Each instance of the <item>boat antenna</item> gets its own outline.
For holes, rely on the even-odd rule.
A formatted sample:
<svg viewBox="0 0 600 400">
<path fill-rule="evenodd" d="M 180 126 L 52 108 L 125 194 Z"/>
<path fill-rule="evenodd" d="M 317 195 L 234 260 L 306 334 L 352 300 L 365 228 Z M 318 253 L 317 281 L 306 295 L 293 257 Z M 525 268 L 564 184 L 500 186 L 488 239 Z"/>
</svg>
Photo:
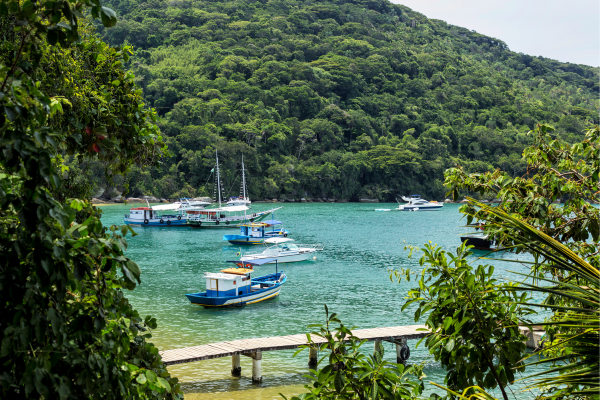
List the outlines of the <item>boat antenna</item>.
<svg viewBox="0 0 600 400">
<path fill-rule="evenodd" d="M 246 189 L 245 172 L 243 156 L 243 152 L 242 154 L 242 179 L 243 195 L 244 201 L 243 199 L 244 205 L 245 207 L 247 202 L 246 193 Z M 246 209 L 244 209 L 244 219 L 247 220 Z"/>
<path fill-rule="evenodd" d="M 217 150 L 215 150 L 216 156 L 217 177 L 218 190 L 218 194 L 219 208 L 223 207 L 222 206 L 221 201 L 221 187 L 220 176 L 219 167 L 218 154 Z"/>
</svg>

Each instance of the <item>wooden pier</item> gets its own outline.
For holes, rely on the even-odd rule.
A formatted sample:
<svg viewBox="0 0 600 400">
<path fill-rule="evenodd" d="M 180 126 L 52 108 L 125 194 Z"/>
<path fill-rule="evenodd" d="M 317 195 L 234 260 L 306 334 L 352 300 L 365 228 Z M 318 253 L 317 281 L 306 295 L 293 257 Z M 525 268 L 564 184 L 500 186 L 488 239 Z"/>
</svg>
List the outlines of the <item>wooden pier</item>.
<svg viewBox="0 0 600 400">
<path fill-rule="evenodd" d="M 240 355 L 247 356 L 253 358 L 253 371 L 252 378 L 254 382 L 262 382 L 261 366 L 262 352 L 295 349 L 308 344 L 306 333 L 286 336 L 246 339 L 207 344 L 203 345 L 171 350 L 161 351 L 162 360 L 167 365 L 173 365 L 230 356 L 232 357 L 232 375 L 237 376 L 241 375 Z M 406 346 L 406 340 L 423 338 L 430 333 L 422 329 L 426 329 L 425 325 L 413 325 L 411 326 L 401 326 L 355 330 L 352 333 L 361 340 L 375 341 L 377 347 L 383 341 L 396 343 L 397 356 L 398 362 L 402 362 L 401 355 L 402 348 Z M 309 365 L 315 365 L 317 360 L 317 349 L 309 349 Z M 316 343 L 324 343 L 324 339 L 313 335 L 312 339 Z"/>
<path fill-rule="evenodd" d="M 163 351 L 160 354 L 165 365 L 173 365 L 231 356 L 232 358 L 232 375 L 241 376 L 241 369 L 240 356 L 244 355 L 253 358 L 252 381 L 261 383 L 262 379 L 261 366 L 262 352 L 295 349 L 309 344 L 305 333 L 293 335 L 236 340 Z M 406 361 L 407 340 L 423 338 L 429 334 L 424 325 L 412 325 L 410 326 L 402 326 L 364 329 L 352 331 L 355 336 L 362 340 L 374 341 L 377 349 L 383 341 L 396 343 L 397 363 Z M 528 337 L 527 345 L 531 348 L 537 348 L 543 331 L 538 331 L 534 326 L 534 332 L 530 332 L 527 328 L 522 328 L 522 332 Z M 316 365 L 317 359 L 317 349 L 310 348 L 309 353 L 309 365 Z M 313 336 L 313 340 L 317 345 L 326 341 L 321 337 Z"/>
</svg>

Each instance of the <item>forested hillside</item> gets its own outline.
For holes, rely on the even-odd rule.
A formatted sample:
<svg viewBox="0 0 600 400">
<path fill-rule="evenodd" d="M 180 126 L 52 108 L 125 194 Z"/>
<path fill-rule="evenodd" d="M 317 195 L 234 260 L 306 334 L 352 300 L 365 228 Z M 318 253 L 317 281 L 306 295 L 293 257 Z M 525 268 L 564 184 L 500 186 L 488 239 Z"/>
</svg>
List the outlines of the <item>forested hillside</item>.
<svg viewBox="0 0 600 400">
<path fill-rule="evenodd" d="M 153 195 L 163 197 L 212 195 L 210 172 L 214 164 L 214 149 L 219 149 L 227 194 L 239 194 L 240 157 L 243 152 L 249 176 L 249 189 L 253 199 L 315 197 L 340 199 L 375 198 L 390 200 L 401 194 L 418 193 L 437 199 L 443 198 L 443 170 L 458 163 L 473 171 L 485 171 L 498 167 L 516 174 L 524 173 L 526 164 L 521 161 L 522 150 L 531 140 L 526 134 L 538 121 L 555 125 L 557 134 L 568 140 L 579 136 L 587 121 L 598 123 L 599 70 L 594 68 L 511 52 L 503 41 L 426 17 L 403 6 L 383 0 L 275 1 L 228 0 L 220 1 L 182 0 L 111 0 L 106 3 L 119 14 L 116 28 L 98 31 L 111 45 L 132 44 L 136 50 L 130 64 L 147 102 L 164 118 L 160 125 L 172 155 L 164 160 L 163 168 L 148 170 L 134 169 L 128 176 L 131 195 Z"/>
</svg>

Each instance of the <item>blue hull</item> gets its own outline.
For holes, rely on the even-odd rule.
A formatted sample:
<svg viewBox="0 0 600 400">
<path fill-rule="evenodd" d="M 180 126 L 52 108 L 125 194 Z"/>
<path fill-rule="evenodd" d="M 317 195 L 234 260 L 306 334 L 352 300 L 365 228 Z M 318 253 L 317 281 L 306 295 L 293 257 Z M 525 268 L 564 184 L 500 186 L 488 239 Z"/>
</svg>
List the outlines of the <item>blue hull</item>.
<svg viewBox="0 0 600 400">
<path fill-rule="evenodd" d="M 159 227 L 188 226 L 185 219 L 179 220 L 176 219 L 172 220 L 167 220 L 162 223 L 159 221 L 148 221 L 147 224 L 142 221 L 135 221 L 135 222 L 124 220 L 125 224 L 130 225 L 135 225 L 145 227 Z"/>
<path fill-rule="evenodd" d="M 287 276 L 283 275 L 283 280 L 276 284 L 266 288 L 246 294 L 236 296 L 218 297 L 207 297 L 206 292 L 187 294 L 185 295 L 192 304 L 201 305 L 205 307 L 227 307 L 242 306 L 274 298 L 279 295 L 281 287 L 287 280 Z M 261 283 L 260 279 L 274 276 L 274 274 L 261 277 L 256 280 L 252 279 L 252 284 L 257 284 Z M 279 276 L 283 273 L 279 273 L 277 275 Z"/>
</svg>

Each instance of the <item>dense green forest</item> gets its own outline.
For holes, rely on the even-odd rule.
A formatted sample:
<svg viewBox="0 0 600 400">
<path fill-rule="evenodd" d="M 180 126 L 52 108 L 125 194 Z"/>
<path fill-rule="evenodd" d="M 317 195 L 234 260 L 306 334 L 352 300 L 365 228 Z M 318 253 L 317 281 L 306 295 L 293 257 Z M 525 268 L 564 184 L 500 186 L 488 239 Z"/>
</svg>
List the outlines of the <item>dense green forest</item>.
<svg viewBox="0 0 600 400">
<path fill-rule="evenodd" d="M 238 195 L 241 153 L 245 154 L 251 198 L 329 198 L 340 199 L 377 198 L 388 201 L 401 194 L 418 193 L 438 200 L 444 196 L 443 171 L 459 163 L 470 173 L 500 168 L 516 175 L 525 173 L 526 163 L 521 158 L 522 151 L 532 140 L 526 133 L 538 122 L 553 124 L 559 137 L 571 141 L 579 138 L 588 122 L 598 123 L 599 69 L 511 52 L 503 41 L 437 20 L 384 0 L 275 1 L 229 0 L 111 0 L 106 3 L 118 13 L 118 24 L 109 30 L 98 26 L 98 33 L 112 45 L 132 44 L 136 52 L 129 64 L 143 90 L 145 101 L 163 118 L 159 124 L 171 153 L 160 168 L 135 168 L 117 184 L 129 183 L 129 196 L 152 195 L 166 198 L 211 195 L 215 148 L 219 151 L 226 194 Z"/>
</svg>

